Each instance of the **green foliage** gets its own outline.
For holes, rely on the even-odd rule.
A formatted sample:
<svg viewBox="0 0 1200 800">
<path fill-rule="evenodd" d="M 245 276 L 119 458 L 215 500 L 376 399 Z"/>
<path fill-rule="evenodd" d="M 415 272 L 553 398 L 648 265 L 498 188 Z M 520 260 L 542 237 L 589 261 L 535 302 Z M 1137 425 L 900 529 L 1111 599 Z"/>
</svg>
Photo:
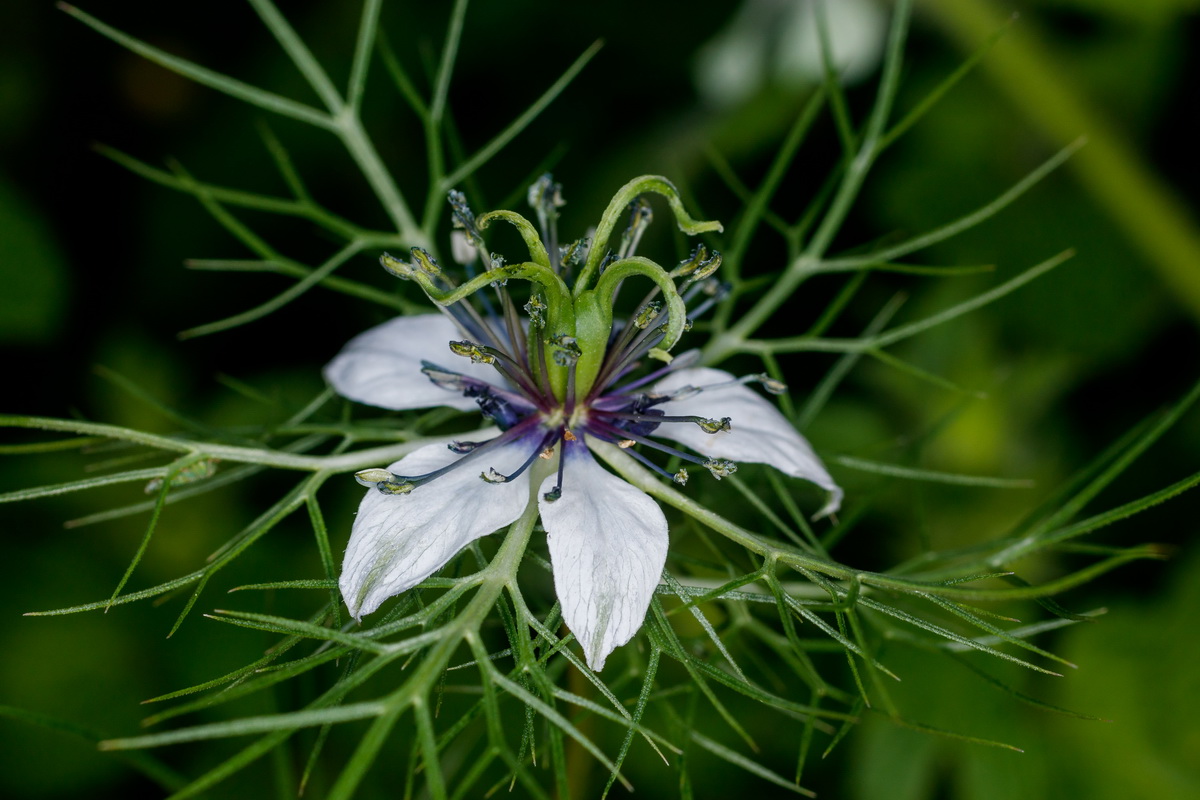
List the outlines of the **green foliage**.
<svg viewBox="0 0 1200 800">
<path fill-rule="evenodd" d="M 336 541 L 349 525 L 331 497 L 351 476 L 438 440 L 454 418 L 446 411 L 362 418 L 326 390 L 272 424 L 218 428 L 192 419 L 110 371 L 112 383 L 152 404 L 177 430 L 165 435 L 81 420 L 5 415 L 0 426 L 74 435 L 3 446 L 6 454 L 23 456 L 73 449 L 120 454 L 92 476 L 0 493 L 0 503 L 56 497 L 124 483 L 140 483 L 152 497 L 80 517 L 75 527 L 150 512 L 143 534 L 112 595 L 32 615 L 62 616 L 184 595 L 171 635 L 208 602 L 209 583 L 276 528 L 304 516 L 313 537 L 314 573 L 238 586 L 237 600 L 257 610 L 213 609 L 205 618 L 262 633 L 269 645 L 257 660 L 149 700 L 174 704 L 144 720 L 152 727 L 189 714 L 201 721 L 100 742 L 180 798 L 201 796 L 266 756 L 304 763 L 299 788 L 321 783 L 329 798 L 355 797 L 378 772 L 402 761 L 406 796 L 473 797 L 519 785 L 529 797 L 590 796 L 632 788 L 626 767 L 649 753 L 676 772 L 681 794 L 692 797 L 717 762 L 802 796 L 813 753 L 839 753 L 849 732 L 862 723 L 868 731 L 856 748 L 875 752 L 876 770 L 859 778 L 859 797 L 877 797 L 884 775 L 895 796 L 922 797 L 941 751 L 983 744 L 1006 758 L 1019 746 L 985 726 L 1010 705 L 1092 719 L 1024 690 L 1026 682 L 1074 665 L 1032 639 L 1095 617 L 1069 611 L 1052 598 L 1133 560 L 1162 558 L 1162 548 L 1100 546 L 1084 537 L 1195 487 L 1200 473 L 1080 519 L 1085 510 L 1194 406 L 1200 384 L 1164 412 L 1138 425 L 1030 516 L 886 568 L 861 569 L 838 548 L 887 487 L 948 485 L 975 492 L 1025 492 L 1031 480 L 928 469 L 909 451 L 833 460 L 869 482 L 835 523 L 819 529 L 800 512 L 792 485 L 773 474 L 748 470 L 729 480 L 729 507 L 668 485 L 616 447 L 593 447 L 614 471 L 673 511 L 673 552 L 638 642 L 618 652 L 604 678 L 587 667 L 546 594 L 534 504 L 499 539 L 474 546 L 366 624 L 346 621 L 337 590 Z M 1070 144 L 988 203 L 922 234 L 839 253 L 833 250 L 878 158 L 964 77 L 974 58 L 906 110 L 895 109 L 911 3 L 900 2 L 891 25 L 880 86 L 864 122 L 857 123 L 827 59 L 825 83 L 803 104 L 757 185 L 747 185 L 714 148 L 714 168 L 744 205 L 723 233 L 692 225 L 723 250 L 730 290 L 705 328 L 705 363 L 751 358 L 779 379 L 780 356 L 808 351 L 838 356 L 802 408 L 784 407 L 799 427 L 810 428 L 847 375 L 866 362 L 920 383 L 923 391 L 980 396 L 894 351 L 1024 287 L 1062 264 L 1071 253 L 1054 254 L 982 291 L 894 325 L 900 302 L 888 301 L 859 335 L 845 336 L 847 307 L 875 272 L 947 279 L 991 269 L 977 266 L 913 264 L 902 261 L 989 221 L 1063 164 L 1079 146 Z M 208 69 L 120 32 L 77 8 L 64 10 L 99 33 L 168 69 L 252 106 L 332 135 L 352 159 L 394 229 L 373 231 L 336 214 L 311 197 L 282 139 L 263 125 L 263 143 L 292 196 L 280 197 L 211 184 L 177 164 L 164 171 L 106 146 L 101 153 L 148 180 L 192 196 L 247 252 L 247 258 L 192 260 L 191 268 L 232 273 L 269 272 L 293 279 L 287 289 L 241 313 L 185 330 L 183 337 L 204 336 L 258 322 L 319 287 L 397 312 L 421 308 L 414 298 L 335 273 L 357 256 L 392 248 L 438 249 L 445 192 L 466 182 L 538 118 L 597 54 L 597 44 L 584 51 L 540 96 L 471 155 L 459 152 L 447 109 L 451 78 L 467 20 L 465 1 L 456 2 L 427 93 L 408 75 L 380 29 L 381 0 L 366 0 L 343 90 L 270 0 L 250 3 L 321 104 L 313 106 Z M 228 538 L 196 569 L 144 589 L 130 590 L 168 505 L 213 501 L 217 490 L 253 482 L 260 507 L 259 515 Z M 365 90 L 377 60 L 425 134 L 428 185 L 422 203 L 391 176 L 362 119 Z M 844 153 L 811 203 L 791 220 L 772 205 L 807 134 L 829 115 Z M 331 252 L 301 262 L 252 225 L 259 211 L 320 228 Z M 842 287 L 806 333 L 777 335 L 772 325 L 818 276 Z M 237 744 L 183 779 L 142 751 L 227 739 Z M 745 256 L 758 237 L 778 235 L 788 255 L 774 270 L 751 272 Z M 991 690 L 1004 701 L 964 715 L 921 702 L 949 685 L 958 707 Z M 95 741 L 101 735 L 36 713 L 2 707 L 3 716 Z M 680 195 L 656 186 L 637 186 L 605 212 L 600 234 L 607 238 L 629 199 L 647 190 L 665 194 L 678 214 Z M 258 598 L 283 590 L 300 597 L 303 614 L 265 613 Z M 1031 560 L 1054 554 L 1055 573 L 1025 580 Z M 981 787 L 1007 763 L 996 759 L 962 781 Z M 1010 615 L 1037 603 L 1050 617 L 1025 624 Z M 259 403 L 272 400 L 231 379 L 228 386 Z M 604 774 L 601 783 L 584 781 L 593 763 Z M 908 765 L 894 785 L 887 764 Z M 126 470 L 126 457 L 156 464 Z M 979 678 L 964 689 L 950 674 Z M 908 691 L 910 675 L 927 685 Z"/>
</svg>

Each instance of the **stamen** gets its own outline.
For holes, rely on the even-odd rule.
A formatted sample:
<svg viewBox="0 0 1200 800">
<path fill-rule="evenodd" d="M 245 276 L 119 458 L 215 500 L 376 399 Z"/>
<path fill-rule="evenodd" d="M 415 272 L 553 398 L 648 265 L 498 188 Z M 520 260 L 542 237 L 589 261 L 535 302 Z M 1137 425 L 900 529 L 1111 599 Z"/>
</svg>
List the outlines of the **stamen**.
<svg viewBox="0 0 1200 800">
<path fill-rule="evenodd" d="M 620 245 L 618 249 L 618 258 L 626 258 L 634 254 L 642 236 L 653 219 L 653 212 L 649 202 L 639 196 L 629 204 L 630 218 L 627 228 L 623 233 Z"/>
<path fill-rule="evenodd" d="M 557 431 L 553 431 L 545 435 L 539 444 L 513 474 L 506 475 L 490 467 L 479 476 L 488 483 L 496 484 L 509 482 L 524 472 L 536 460 L 541 457 L 547 448 L 558 435 Z"/>
<path fill-rule="evenodd" d="M 699 284 L 702 286 L 717 285 L 717 291 L 709 292 L 709 296 L 701 303 L 691 309 L 690 313 L 693 318 L 699 318 L 708 312 L 714 305 L 723 300 L 728 296 L 730 288 L 729 284 L 720 284 L 714 281 L 710 281 Z M 684 302 L 688 302 L 686 296 Z"/>
<path fill-rule="evenodd" d="M 551 357 L 558 366 L 567 367 L 573 366 L 583 354 L 575 337 L 564 334 L 558 334 L 547 339 L 547 343 L 552 349 Z"/>
<path fill-rule="evenodd" d="M 658 474 L 670 480 L 679 485 L 686 485 L 688 478 L 688 474 L 686 470 L 681 468 L 678 472 L 672 473 L 659 466 L 642 454 L 635 450 L 629 450 L 628 453 L 640 462 Z"/>
<path fill-rule="evenodd" d="M 568 430 L 564 429 L 562 435 L 560 442 L 559 462 L 557 470 L 557 477 L 555 486 L 548 492 L 543 493 L 543 498 L 546 502 L 551 503 L 556 501 L 561 498 L 566 458 L 566 443 L 575 441 L 576 437 Z"/>
<path fill-rule="evenodd" d="M 396 258 L 385 252 L 380 257 L 379 261 L 381 266 L 390 274 L 402 280 L 410 280 L 413 275 L 413 268 L 407 263 Z"/>
<path fill-rule="evenodd" d="M 571 274 L 571 268 L 582 264 L 589 244 L 589 239 L 585 237 L 574 241 L 568 245 L 560 247 L 558 254 L 559 263 L 567 279 L 570 280 Z"/>
<path fill-rule="evenodd" d="M 474 445 L 463 457 L 428 473 L 414 476 L 402 476 L 383 469 L 370 469 L 361 471 L 355 474 L 355 478 L 360 484 L 369 488 L 374 488 L 385 495 L 408 494 L 418 487 L 434 480 L 494 449 L 499 446 L 513 442 L 530 433 L 537 425 L 536 419 L 531 417 L 519 422 L 499 436 L 482 443 L 468 443 Z M 553 433 L 542 439 L 545 444 L 553 437 Z M 456 453 L 454 445 L 459 443 L 450 443 L 449 448 Z M 535 452 L 535 456 L 546 445 L 542 444 Z"/>
<path fill-rule="evenodd" d="M 711 458 L 704 462 L 703 466 L 705 466 L 716 479 L 719 480 L 732 474 L 737 471 L 737 463 L 728 460 Z"/>
<path fill-rule="evenodd" d="M 493 484 L 498 484 L 508 482 L 509 477 L 504 475 L 493 468 L 489 467 L 487 471 L 481 473 L 480 477 L 486 482 Z"/>
<path fill-rule="evenodd" d="M 557 255 L 559 251 L 557 241 L 557 229 L 558 209 L 566 204 L 561 193 L 561 185 L 554 182 L 551 173 L 544 173 L 529 188 L 527 198 L 529 205 L 535 210 L 544 243 L 549 254 Z M 556 273 L 560 271 L 560 264 L 552 264 Z"/>
<path fill-rule="evenodd" d="M 671 363 L 633 381 L 615 389 L 614 394 L 620 394 L 657 380 L 673 371 L 692 367 L 700 360 L 702 353 L 698 350 L 690 350 L 673 359 Z M 613 378 L 619 378 L 623 372 Z"/>
<path fill-rule="evenodd" d="M 602 421 L 593 419 L 589 423 L 589 433 L 611 442 L 618 442 L 622 440 L 631 439 L 636 443 L 682 459 L 687 461 L 705 466 L 710 459 L 702 458 L 685 452 L 619 427 Z M 629 448 L 628 452 L 632 454 L 638 452 Z"/>
<path fill-rule="evenodd" d="M 452 341 L 449 342 L 449 349 L 456 355 L 470 358 L 471 362 L 477 364 L 486 364 L 491 365 L 496 362 L 496 356 L 487 352 L 487 348 L 478 345 L 469 341 Z"/>
<path fill-rule="evenodd" d="M 644 330 L 661 314 L 663 307 L 663 303 L 659 301 L 654 301 L 645 305 L 637 314 L 633 319 L 633 324 L 636 328 Z"/>
<path fill-rule="evenodd" d="M 756 376 L 765 390 L 772 395 L 781 395 L 787 393 L 788 389 L 787 384 L 774 378 L 765 373 Z"/>
<path fill-rule="evenodd" d="M 492 365 L 503 375 L 526 392 L 529 397 L 536 398 L 539 394 L 525 368 L 504 351 L 488 346 L 482 346 L 468 340 L 462 341 L 449 341 L 449 348 L 454 354 L 471 359 L 472 363 Z"/>
<path fill-rule="evenodd" d="M 452 209 L 452 224 L 455 229 L 461 231 L 463 235 L 473 247 L 482 249 L 483 241 L 478 229 L 475 217 L 468 205 L 464 193 L 457 190 L 448 191 L 447 197 Z"/>
<path fill-rule="evenodd" d="M 485 393 L 478 396 L 476 400 L 482 414 L 493 420 L 501 430 L 505 431 L 515 426 L 520 418 L 518 413 L 505 401 L 489 393 Z"/>
<path fill-rule="evenodd" d="M 523 372 L 527 372 L 528 358 L 527 341 L 524 329 L 520 322 L 513 302 L 508 292 L 500 291 L 505 323 L 510 344 L 517 361 L 523 367 Z"/>
<path fill-rule="evenodd" d="M 760 383 L 766 391 L 772 394 L 782 394 L 787 392 L 787 385 L 765 373 L 759 373 L 738 377 L 728 381 L 695 387 L 688 386 L 676 391 L 680 392 L 686 389 L 694 393 L 732 386 L 743 385 L 751 383 Z"/>
<path fill-rule="evenodd" d="M 423 361 L 421 372 L 427 376 L 433 383 L 439 387 L 450 391 L 463 392 L 467 391 L 469 385 L 466 377 L 461 374 L 445 370 L 429 362 Z"/>
<path fill-rule="evenodd" d="M 706 280 L 690 284 L 686 288 L 681 294 L 685 302 L 690 304 L 698 295 L 703 294 L 712 299 L 721 300 L 731 291 L 731 285 L 711 278 Z"/>
<path fill-rule="evenodd" d="M 631 420 L 639 422 L 647 421 L 652 422 L 666 422 L 670 423 L 687 422 L 694 423 L 707 433 L 714 434 L 721 432 L 727 432 L 731 430 L 731 417 L 725 417 L 718 419 L 690 415 L 686 416 L 675 416 L 639 413 L 633 412 L 605 412 L 605 416 Z"/>
<path fill-rule="evenodd" d="M 714 250 L 710 256 L 704 244 L 697 244 L 688 259 L 679 263 L 677 267 L 669 273 L 672 278 L 687 276 L 689 283 L 695 283 L 707 279 L 721 266 L 722 256 L 719 252 Z"/>
<path fill-rule="evenodd" d="M 381 494 L 390 495 L 409 494 L 418 484 L 384 469 L 367 469 L 354 474 L 356 481 L 364 487 L 377 489 Z"/>
<path fill-rule="evenodd" d="M 577 365 L 576 361 L 571 362 L 568 367 L 567 383 L 563 411 L 564 414 L 569 420 L 574 413 L 576 401 L 576 385 Z"/>
<path fill-rule="evenodd" d="M 537 379 L 539 392 L 539 396 L 546 397 L 551 397 L 551 389 L 549 384 L 548 369 L 546 358 L 546 344 L 542 337 L 543 325 L 539 323 L 531 325 L 530 334 L 534 340 L 538 365 Z"/>
<path fill-rule="evenodd" d="M 444 274 L 434 257 L 422 248 L 414 247 L 410 252 L 414 262 L 413 266 L 433 278 L 440 279 L 450 284 L 450 279 Z"/>
<path fill-rule="evenodd" d="M 547 309 L 547 306 L 538 293 L 534 291 L 529 300 L 524 306 L 524 310 L 529 317 L 533 325 L 537 327 L 543 327 L 545 323 L 544 313 Z"/>
<path fill-rule="evenodd" d="M 635 324 L 630 324 L 622 335 L 621 341 L 610 347 L 603 366 L 596 380 L 596 386 L 606 386 L 620 376 L 631 370 L 642 355 L 648 353 L 655 357 L 654 345 L 662 341 L 663 333 L 658 327 L 649 327 L 640 331 Z M 630 337 L 626 334 L 636 330 L 637 335 Z M 673 359 L 668 355 L 664 360 L 669 362 Z"/>
<path fill-rule="evenodd" d="M 429 361 L 422 361 L 422 372 L 436 385 L 447 390 L 459 392 L 468 397 L 479 397 L 486 394 L 502 399 L 511 405 L 527 412 L 533 411 L 536 407 L 525 395 L 510 391 L 490 383 L 446 369 Z"/>
<path fill-rule="evenodd" d="M 701 393 L 704 389 L 689 385 L 685 385 L 667 395 L 656 395 L 656 402 L 660 403 L 672 400 L 680 400 L 689 398 Z"/>
</svg>

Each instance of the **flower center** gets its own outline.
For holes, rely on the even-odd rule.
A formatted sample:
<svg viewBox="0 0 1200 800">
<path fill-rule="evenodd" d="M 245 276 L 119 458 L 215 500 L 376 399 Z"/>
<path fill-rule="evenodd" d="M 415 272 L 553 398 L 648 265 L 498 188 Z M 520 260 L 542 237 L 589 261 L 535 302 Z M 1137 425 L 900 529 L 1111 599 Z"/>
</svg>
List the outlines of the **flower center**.
<svg viewBox="0 0 1200 800">
<path fill-rule="evenodd" d="M 528 455 L 518 469 L 506 475 L 488 466 L 480 476 L 490 483 L 510 482 L 538 459 L 560 454 L 557 485 L 543 496 L 549 502 L 561 497 L 565 451 L 584 444 L 584 435 L 618 444 L 657 472 L 681 484 L 688 480 L 685 468 L 670 473 L 633 448 L 639 444 L 679 460 L 701 465 L 718 479 L 737 470 L 732 461 L 697 456 L 648 438 L 667 425 L 695 425 L 709 435 L 728 433 L 732 420 L 670 413 L 670 404 L 711 387 L 687 387 L 663 394 L 645 390 L 645 386 L 695 362 L 694 354 L 674 359 L 669 352 L 691 325 L 686 304 L 697 299 L 693 314 L 704 313 L 727 291 L 712 277 L 721 263 L 721 254 L 698 245 L 690 257 L 670 270 L 634 253 L 653 214 L 641 194 L 651 192 L 665 196 L 680 227 L 688 234 L 720 229 L 719 223 L 695 221 L 684 211 L 675 187 L 654 175 L 633 180 L 618 192 L 602 217 L 591 243 L 582 239 L 561 247 L 558 243 L 558 210 L 563 204 L 560 187 L 545 175 L 528 193 L 541 230 L 514 211 L 494 211 L 476 218 L 460 192 L 449 193 L 454 225 L 453 253 L 466 275 L 460 283 L 445 272 L 428 252 L 413 248 L 410 263 L 385 255 L 380 261 L 391 274 L 414 281 L 461 329 L 465 338 L 448 343 L 451 354 L 493 367 L 499 375 L 495 382 L 472 377 L 443 365 L 424 361 L 422 371 L 437 385 L 475 399 L 483 415 L 499 427 L 500 435 L 487 442 L 453 442 L 449 448 L 463 457 L 425 475 L 401 476 L 382 469 L 358 473 L 359 481 L 388 494 L 403 494 L 506 445 L 517 445 Z M 528 247 L 529 260 L 511 265 L 485 247 L 482 232 L 495 220 L 513 225 Z M 624 321 L 614 323 L 614 306 L 622 289 L 639 278 L 650 281 L 649 291 Z M 522 316 L 509 287 L 510 280 L 529 284 Z M 617 245 L 609 246 L 620 217 L 628 212 L 627 223 Z M 636 373 L 657 361 L 659 365 L 637 378 Z"/>
</svg>

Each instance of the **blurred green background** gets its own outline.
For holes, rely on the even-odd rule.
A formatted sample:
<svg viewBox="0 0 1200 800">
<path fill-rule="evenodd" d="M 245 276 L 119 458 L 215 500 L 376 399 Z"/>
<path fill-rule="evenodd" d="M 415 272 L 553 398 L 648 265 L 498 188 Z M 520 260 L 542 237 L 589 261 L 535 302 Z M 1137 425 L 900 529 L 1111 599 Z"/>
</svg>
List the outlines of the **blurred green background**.
<svg viewBox="0 0 1200 800">
<path fill-rule="evenodd" d="M 922 232 L 988 202 L 1068 142 L 1085 135 L 1090 143 L 1070 163 L 992 221 L 915 257 L 915 264 L 995 264 L 995 273 L 948 279 L 872 276 L 837 333 L 853 336 L 895 292 L 907 294 L 900 322 L 949 306 L 1069 247 L 1075 259 L 1003 302 L 901 345 L 896 355 L 989 397 L 970 401 L 874 363 L 860 366 L 807 433 L 822 455 L 887 456 L 898 444 L 950 420 L 919 458 L 930 469 L 1036 479 L 1038 488 L 1020 493 L 895 484 L 837 555 L 864 568 L 887 567 L 931 544 L 944 548 L 992 537 L 1143 416 L 1179 397 L 1200 374 L 1199 116 L 1200 4 L 1197 0 L 918 0 L 897 104 L 909 109 L 1019 10 L 1020 14 L 982 64 L 882 158 L 837 245 L 842 248 Z M 0 8 L 0 412 L 82 417 L 160 432 L 174 424 L 94 372 L 102 364 L 209 425 L 249 425 L 281 417 L 321 389 L 319 369 L 351 335 L 383 319 L 381 311 L 344 296 L 314 290 L 261 323 L 180 343 L 177 331 L 251 307 L 285 287 L 283 277 L 187 272 L 182 259 L 246 255 L 191 199 L 134 177 L 90 149 L 98 141 L 157 164 L 172 156 L 204 180 L 272 193 L 285 192 L 254 129 L 262 114 L 151 65 L 99 37 L 46 2 L 10 0 Z M 582 230 L 630 175 L 661 172 L 684 184 L 705 216 L 730 220 L 740 205 L 713 170 L 713 149 L 753 186 L 813 87 L 811 32 L 800 1 L 555 3 L 478 1 L 470 11 L 449 100 L 465 151 L 474 151 L 539 95 L 596 38 L 605 48 L 546 114 L 477 175 L 477 189 L 496 204 L 517 196 L 530 176 L 549 165 L 565 188 L 564 230 Z M 1200 798 L 1200 638 L 1195 621 L 1200 554 L 1193 544 L 1200 499 L 1188 495 L 1101 534 L 1112 543 L 1162 542 L 1178 547 L 1171 562 L 1131 565 L 1063 599 L 1072 609 L 1108 608 L 1101 622 L 1065 630 L 1047 644 L 1081 667 L 1061 680 L 986 666 L 1033 696 L 1111 721 L 1052 717 L 1020 705 L 955 664 L 896 647 L 884 659 L 905 678 L 896 698 L 925 722 L 1020 745 L 1019 755 L 919 735 L 871 718 L 830 758 L 807 769 L 804 784 L 830 798 Z M 182 598 L 65 618 L 21 618 L 22 612 L 95 600 L 110 593 L 143 531 L 141 517 L 64 530 L 62 522 L 138 499 L 134 486 L 3 507 L 7 574 L 0 588 L 0 703 L 70 720 L 108 735 L 136 732 L 143 699 L 220 674 L 252 659 L 270 640 L 194 617 L 164 642 Z M 239 2 L 164 4 L 94 0 L 81 8 L 160 47 L 300 100 L 313 98 L 248 6 Z M 0 796 L 26 798 L 158 796 L 154 786 L 81 740 L 0 718 Z M 130 587 L 141 588 L 189 571 L 287 484 L 268 479 L 224 490 L 221 501 L 172 506 Z M 349 160 L 326 135 L 272 118 L 315 195 L 341 214 L 382 227 L 385 219 Z M 200 602 L 211 609 L 239 582 L 317 576 L 318 562 L 303 520 L 288 520 L 228 571 Z M 870 106 L 888 3 L 834 0 L 835 32 L 848 58 L 849 106 L 859 120 Z M 421 198 L 425 171 L 419 126 L 373 65 L 367 121 L 400 184 Z M 1198 469 L 1200 414 L 1192 413 L 1093 506 L 1104 509 L 1168 485 Z M 415 76 L 435 62 L 449 8 L 437 3 L 388 2 L 384 19 L 391 42 Z M 329 69 L 346 73 L 359 7 L 308 0 L 281 5 Z M 836 134 L 823 118 L 778 192 L 775 210 L 795 218 L 838 157 Z M 81 477 L 79 457 L 0 456 L 0 491 Z M 723 764 L 691 759 L 697 798 L 777 790 Z M 330 247 L 315 232 L 279 219 L 252 217 L 286 252 L 303 260 Z M 807 328 L 840 283 L 816 279 L 771 333 Z M 265 797 L 289 765 L 264 761 L 211 796 Z M 674 796 L 673 774 L 650 758 L 635 757 L 629 773 L 641 796 Z M 826 355 L 783 358 L 793 394 L 802 399 L 833 362 Z M 166 762 L 193 775 L 231 748 L 162 750 Z M 766 231 L 747 254 L 746 274 L 778 268 L 783 247 Z M 344 266 L 344 274 L 384 287 L 386 278 L 366 255 Z M 832 465 L 852 504 L 877 482 Z M 763 758 L 787 775 L 795 743 L 780 735 Z M 328 519 L 348 521 L 356 492 L 330 493 Z M 228 388 L 229 378 L 249 384 L 269 401 L 256 403 Z M 1056 564 L 1040 561 L 1026 577 L 1054 575 Z M 336 551 L 350 528 L 331 522 Z M 382 782 L 363 797 L 399 796 Z"/>
</svg>

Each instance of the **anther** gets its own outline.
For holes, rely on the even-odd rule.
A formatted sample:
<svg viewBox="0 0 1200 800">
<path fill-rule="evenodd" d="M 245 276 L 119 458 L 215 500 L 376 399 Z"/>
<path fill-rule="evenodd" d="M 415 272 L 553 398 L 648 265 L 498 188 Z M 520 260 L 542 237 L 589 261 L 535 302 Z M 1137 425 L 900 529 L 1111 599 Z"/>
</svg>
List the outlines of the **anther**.
<svg viewBox="0 0 1200 800">
<path fill-rule="evenodd" d="M 623 258 L 631 256 L 635 251 L 645 230 L 652 221 L 653 217 L 652 207 L 645 199 L 639 196 L 629 204 L 630 217 L 628 225 L 622 236 L 619 248 L 619 257 Z"/>
<path fill-rule="evenodd" d="M 693 421 L 705 432 L 711 434 L 715 434 L 719 432 L 727 432 L 731 430 L 731 418 L 727 417 L 719 419 L 710 419 L 698 418 Z"/>
<path fill-rule="evenodd" d="M 564 334 L 560 334 L 550 337 L 547 342 L 552 348 L 552 357 L 557 366 L 568 367 L 574 365 L 582 355 L 582 351 L 574 337 Z"/>
<path fill-rule="evenodd" d="M 464 194 L 457 190 L 450 190 L 447 197 L 452 209 L 452 225 L 454 229 L 451 235 L 452 253 L 456 262 L 465 265 L 475 261 L 475 249 L 482 249 L 483 240 L 479 232 L 475 217 L 468 205 Z"/>
<path fill-rule="evenodd" d="M 356 481 L 361 485 L 368 488 L 374 488 L 383 494 L 388 495 L 408 494 L 417 486 L 412 481 L 383 469 L 367 469 L 354 474 Z"/>
<path fill-rule="evenodd" d="M 686 469 L 680 468 L 673 476 L 673 481 L 677 484 L 682 486 L 687 484 L 689 475 Z"/>
<path fill-rule="evenodd" d="M 665 398 L 668 400 L 680 400 L 689 398 L 701 393 L 702 389 L 691 385 L 686 385 L 674 391 Z"/>
<path fill-rule="evenodd" d="M 585 237 L 559 248 L 559 262 L 563 267 L 576 266 L 582 263 L 584 255 L 586 252 L 589 240 Z"/>
<path fill-rule="evenodd" d="M 411 265 L 392 256 L 390 254 L 384 253 L 379 260 L 382 267 L 390 274 L 401 279 L 406 280 L 412 279 L 413 271 Z"/>
<path fill-rule="evenodd" d="M 508 483 L 509 477 L 499 472 L 493 468 L 489 468 L 486 472 L 481 473 L 480 476 L 484 481 L 493 484 Z"/>
<path fill-rule="evenodd" d="M 357 472 L 354 477 L 360 484 L 369 488 L 378 483 L 393 480 L 394 474 L 387 470 L 378 468 L 368 469 Z"/>
<path fill-rule="evenodd" d="M 524 309 L 534 326 L 540 327 L 544 326 L 545 321 L 544 314 L 548 307 L 544 301 L 535 293 L 530 298 L 528 302 L 524 305 Z"/>
<path fill-rule="evenodd" d="M 640 312 L 633 318 L 633 325 L 639 329 L 646 329 L 659 315 L 663 307 L 662 303 L 658 301 L 654 301 L 646 304 Z"/>
<path fill-rule="evenodd" d="M 544 460 L 548 460 L 552 458 L 554 454 L 554 447 L 548 447 L 542 451 L 539 455 L 540 458 Z"/>
<path fill-rule="evenodd" d="M 688 332 L 692 330 L 694 324 L 692 318 L 688 317 L 684 319 L 683 327 L 683 331 Z M 657 328 L 656 333 L 663 334 L 665 335 L 669 328 L 669 323 L 663 323 Z"/>
<path fill-rule="evenodd" d="M 709 470 L 713 477 L 719 480 L 732 474 L 737 471 L 737 464 L 729 460 L 723 459 L 710 458 L 704 462 L 703 466 Z"/>
<path fill-rule="evenodd" d="M 530 186 L 527 196 L 527 203 L 540 214 L 544 214 L 557 216 L 556 209 L 566 204 L 561 193 L 561 184 L 555 183 L 550 173 L 546 173 L 541 176 Z"/>
<path fill-rule="evenodd" d="M 634 446 L 636 444 L 635 440 L 629 439 L 623 439 L 617 443 L 619 448 L 623 449 L 627 449 Z"/>
<path fill-rule="evenodd" d="M 709 258 L 700 262 L 697 268 L 689 277 L 689 281 L 694 282 L 702 281 L 714 274 L 721 265 L 722 261 L 722 256 L 720 252 L 714 250 Z"/>
<path fill-rule="evenodd" d="M 492 252 L 490 256 L 492 267 L 489 273 L 496 271 L 503 270 L 506 261 L 502 255 Z M 507 285 L 508 274 L 504 272 L 500 272 L 502 276 L 490 284 L 496 289 L 502 288 Z"/>
<path fill-rule="evenodd" d="M 576 441 L 577 437 L 569 430 L 564 430 L 563 435 L 563 439 L 566 441 Z"/>
<path fill-rule="evenodd" d="M 704 244 L 698 244 L 687 259 L 679 263 L 675 269 L 670 272 L 672 278 L 686 276 L 690 277 L 690 282 L 695 283 L 711 276 L 720 266 L 722 259 L 721 253 L 714 251 L 710 257 Z"/>
<path fill-rule="evenodd" d="M 562 490 L 560 486 L 555 486 L 553 489 L 543 494 L 543 499 L 547 502 L 554 502 L 561 498 Z"/>
<path fill-rule="evenodd" d="M 772 377 L 765 373 L 756 376 L 758 381 L 767 392 L 773 395 L 780 395 L 785 394 L 788 390 L 787 384 Z"/>
<path fill-rule="evenodd" d="M 461 191 L 451 190 L 448 194 L 448 200 L 452 209 L 452 223 L 454 228 L 463 231 L 472 244 L 480 242 L 475 216 L 467 204 L 465 195 Z"/>
<path fill-rule="evenodd" d="M 486 352 L 478 345 L 469 341 L 449 341 L 449 349 L 456 355 L 470 358 L 472 363 L 481 364 L 494 364 L 496 360 L 495 356 Z"/>
<path fill-rule="evenodd" d="M 424 272 L 432 277 L 442 277 L 442 271 L 433 256 L 423 249 L 418 247 L 413 247 L 410 251 L 414 264 Z"/>
<path fill-rule="evenodd" d="M 462 375 L 444 370 L 427 362 L 423 362 L 422 373 L 426 375 L 435 385 L 448 390 L 462 392 L 468 388 L 468 384 Z"/>
</svg>

